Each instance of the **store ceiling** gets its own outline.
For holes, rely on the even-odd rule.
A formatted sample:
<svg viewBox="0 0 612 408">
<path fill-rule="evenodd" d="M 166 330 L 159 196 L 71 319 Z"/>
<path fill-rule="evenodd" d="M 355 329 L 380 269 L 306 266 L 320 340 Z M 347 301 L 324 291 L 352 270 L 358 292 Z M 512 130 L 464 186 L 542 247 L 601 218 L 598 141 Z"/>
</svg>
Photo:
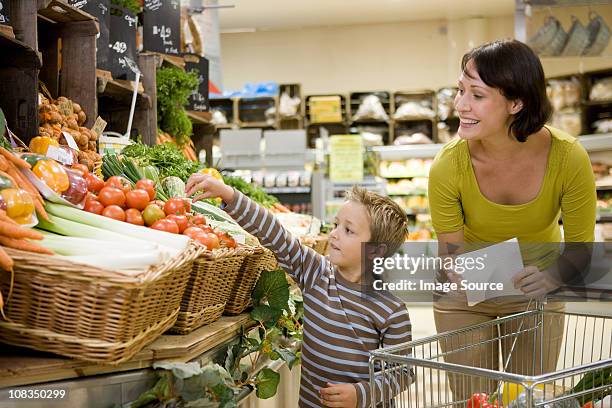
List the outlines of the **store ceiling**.
<svg viewBox="0 0 612 408">
<path fill-rule="evenodd" d="M 380 23 L 419 20 L 442 19 L 456 19 L 485 16 L 513 15 L 515 0 L 218 0 L 218 4 L 234 4 L 235 8 L 219 9 L 221 32 L 240 32 L 244 31 L 294 29 L 304 27 Z"/>
</svg>

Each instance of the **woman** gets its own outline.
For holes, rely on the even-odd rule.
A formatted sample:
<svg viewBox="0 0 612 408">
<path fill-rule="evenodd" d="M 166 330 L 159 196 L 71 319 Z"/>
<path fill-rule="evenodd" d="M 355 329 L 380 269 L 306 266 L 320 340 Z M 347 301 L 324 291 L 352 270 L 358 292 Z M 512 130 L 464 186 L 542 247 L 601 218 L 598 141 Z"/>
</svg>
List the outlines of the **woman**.
<svg viewBox="0 0 612 408">
<path fill-rule="evenodd" d="M 547 98 L 543 69 L 538 58 L 528 46 L 516 40 L 504 40 L 485 44 L 467 53 L 462 60 L 455 107 L 460 119 L 459 138 L 445 145 L 434 161 L 429 176 L 429 197 L 433 225 L 438 237 L 440 254 L 452 253 L 452 248 L 464 248 L 469 244 L 501 242 L 516 237 L 522 246 L 528 243 L 539 243 L 541 249 L 522 259 L 526 267 L 513 276 L 514 285 L 529 298 L 540 298 L 559 287 L 561 281 L 548 243 L 562 242 L 559 217 L 563 217 L 564 242 L 593 242 L 594 236 L 596 197 L 594 178 L 588 155 L 576 139 L 561 131 L 545 125 L 551 114 L 551 106 Z M 455 292 L 438 298 L 433 305 L 437 331 L 444 332 L 524 311 L 528 304 L 524 298 L 518 299 L 499 298 L 485 301 L 472 307 L 467 306 L 465 293 Z M 534 339 L 539 344 L 544 344 L 543 353 L 535 346 L 533 336 L 523 335 L 515 344 L 507 371 L 524 374 L 537 374 L 555 369 L 563 334 L 563 317 L 559 315 L 545 319 L 544 338 Z M 505 364 L 514 337 L 507 337 L 501 342 L 492 339 L 517 331 L 516 327 L 502 327 L 491 328 L 459 338 L 452 345 L 441 344 L 446 352 L 468 346 L 463 352 L 451 352 L 444 358 L 447 362 L 498 369 L 500 347 Z M 454 374 L 449 378 L 455 401 L 464 400 L 474 392 L 491 392 L 494 384 Z M 547 310 L 563 311 L 563 304 L 547 304 Z M 458 277 L 450 272 L 451 281 Z"/>
</svg>

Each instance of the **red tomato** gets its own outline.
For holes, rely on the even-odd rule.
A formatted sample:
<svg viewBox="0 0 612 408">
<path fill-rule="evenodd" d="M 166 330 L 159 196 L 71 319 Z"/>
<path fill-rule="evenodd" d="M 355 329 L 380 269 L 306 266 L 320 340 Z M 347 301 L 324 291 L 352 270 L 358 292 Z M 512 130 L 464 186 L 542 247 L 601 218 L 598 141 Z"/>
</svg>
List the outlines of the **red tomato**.
<svg viewBox="0 0 612 408">
<path fill-rule="evenodd" d="M 77 170 L 81 171 L 83 175 L 85 175 L 89 173 L 89 170 L 87 166 L 83 164 L 78 163 L 71 165 L 71 170 L 75 171 L 76 170 Z"/>
<path fill-rule="evenodd" d="M 205 216 L 201 214 L 198 214 L 191 217 L 190 222 L 195 225 L 206 225 L 207 223 Z"/>
<path fill-rule="evenodd" d="M 191 213 L 191 200 L 187 198 L 183 198 L 184 204 L 186 211 L 186 213 Z"/>
<path fill-rule="evenodd" d="M 141 189 L 146 190 L 149 196 L 149 200 L 154 200 L 156 195 L 155 187 L 155 183 L 151 180 L 147 179 L 140 179 L 136 184 L 136 189 Z"/>
<path fill-rule="evenodd" d="M 149 203 L 149 195 L 147 191 L 142 189 L 135 189 L 137 190 L 128 191 L 126 194 L 126 201 L 128 208 L 133 208 L 141 211 L 145 209 Z"/>
<path fill-rule="evenodd" d="M 189 236 L 190 238 L 195 239 L 197 235 L 203 233 L 203 231 L 201 228 L 193 226 L 187 228 L 183 231 L 183 235 Z"/>
<path fill-rule="evenodd" d="M 97 196 L 91 192 L 88 192 L 85 198 L 85 203 L 87 203 L 91 201 L 99 201 Z"/>
<path fill-rule="evenodd" d="M 179 234 L 179 228 L 177 224 L 173 221 L 169 219 L 161 219 L 152 224 L 150 228 L 175 234 Z"/>
<path fill-rule="evenodd" d="M 84 177 L 87 183 L 88 190 L 92 192 L 97 193 L 105 186 L 104 181 L 92 173 L 86 173 Z"/>
<path fill-rule="evenodd" d="M 196 236 L 196 240 L 197 240 L 204 245 L 210 250 L 219 248 L 220 246 L 219 240 L 217 236 L 215 234 L 209 233 L 201 233 Z"/>
<path fill-rule="evenodd" d="M 85 211 L 96 214 L 101 215 L 104 209 L 104 206 L 99 201 L 95 200 L 89 200 L 91 201 L 86 201 L 84 208 Z"/>
<path fill-rule="evenodd" d="M 164 207 L 164 211 L 166 215 L 176 214 L 179 215 L 183 215 L 186 213 L 185 204 L 183 200 L 184 199 L 176 198 L 171 198 L 165 203 Z"/>
<path fill-rule="evenodd" d="M 106 217 L 121 221 L 126 221 L 126 215 L 123 209 L 117 205 L 109 205 L 102 211 L 102 215 Z"/>
<path fill-rule="evenodd" d="M 236 243 L 234 239 L 227 234 L 223 233 L 220 235 L 218 235 L 221 247 L 230 248 L 236 248 Z"/>
<path fill-rule="evenodd" d="M 188 221 L 186 216 L 185 215 L 181 215 L 171 214 L 166 217 L 166 219 L 169 219 L 173 221 L 178 225 L 179 229 L 179 233 L 181 233 L 182 234 L 184 230 L 188 227 Z"/>
<path fill-rule="evenodd" d="M 120 207 L 124 207 L 126 198 L 123 191 L 114 187 L 108 186 L 101 189 L 98 195 L 98 199 L 105 207 L 111 205 L 116 205 Z"/>
<path fill-rule="evenodd" d="M 132 208 L 130 208 L 125 211 L 126 217 L 126 222 L 130 223 L 135 225 L 144 226 L 144 220 L 141 213 L 138 209 Z"/>
<path fill-rule="evenodd" d="M 106 181 L 105 186 L 111 186 L 119 189 L 126 193 L 132 189 L 131 186 L 130 182 L 128 180 L 121 176 L 112 176 Z"/>
</svg>

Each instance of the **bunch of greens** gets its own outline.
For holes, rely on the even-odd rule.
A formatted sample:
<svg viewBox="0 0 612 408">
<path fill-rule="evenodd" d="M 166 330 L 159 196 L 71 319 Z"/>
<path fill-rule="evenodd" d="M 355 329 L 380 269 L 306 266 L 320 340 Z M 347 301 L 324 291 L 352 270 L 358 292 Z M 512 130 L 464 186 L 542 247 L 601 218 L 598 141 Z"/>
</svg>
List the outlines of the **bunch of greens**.
<svg viewBox="0 0 612 408">
<path fill-rule="evenodd" d="M 141 11 L 141 6 L 139 1 L 137 0 L 111 0 L 111 3 L 129 10 L 131 12 L 135 14 L 139 14 Z"/>
<path fill-rule="evenodd" d="M 140 167 L 153 166 L 159 170 L 160 175 L 160 179 L 171 176 L 177 177 L 184 181 L 188 179 L 190 175 L 198 171 L 202 165 L 187 159 L 178 147 L 171 143 L 159 144 L 151 147 L 138 143 L 136 143 L 125 147 L 122 151 L 122 155 L 135 159 L 138 163 Z"/>
<path fill-rule="evenodd" d="M 188 103 L 188 98 L 199 85 L 198 76 L 196 72 L 186 72 L 174 67 L 164 67 L 157 70 L 157 97 L 158 123 L 161 129 L 175 137 L 179 145 L 183 145 L 188 142 L 192 134 L 192 124 L 186 113 L 185 107 Z"/>
<path fill-rule="evenodd" d="M 267 208 L 269 208 L 278 203 L 278 199 L 266 193 L 261 189 L 247 182 L 243 179 L 239 177 L 228 176 L 224 176 L 223 179 L 226 184 L 235 188 L 259 204 Z"/>
</svg>

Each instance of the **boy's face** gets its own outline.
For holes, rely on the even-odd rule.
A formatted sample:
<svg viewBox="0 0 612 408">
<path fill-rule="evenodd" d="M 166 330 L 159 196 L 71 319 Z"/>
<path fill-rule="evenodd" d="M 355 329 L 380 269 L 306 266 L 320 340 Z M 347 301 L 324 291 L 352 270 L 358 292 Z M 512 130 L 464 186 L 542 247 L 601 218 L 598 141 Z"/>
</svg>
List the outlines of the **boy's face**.
<svg viewBox="0 0 612 408">
<path fill-rule="evenodd" d="M 337 215 L 335 221 L 336 226 L 331 232 L 329 238 L 329 253 L 330 261 L 340 269 L 353 270 L 357 268 L 361 268 L 361 255 L 362 243 L 368 242 L 371 236 L 370 227 L 370 220 L 364 205 L 360 203 L 351 201 L 347 201 L 343 205 Z"/>
</svg>

